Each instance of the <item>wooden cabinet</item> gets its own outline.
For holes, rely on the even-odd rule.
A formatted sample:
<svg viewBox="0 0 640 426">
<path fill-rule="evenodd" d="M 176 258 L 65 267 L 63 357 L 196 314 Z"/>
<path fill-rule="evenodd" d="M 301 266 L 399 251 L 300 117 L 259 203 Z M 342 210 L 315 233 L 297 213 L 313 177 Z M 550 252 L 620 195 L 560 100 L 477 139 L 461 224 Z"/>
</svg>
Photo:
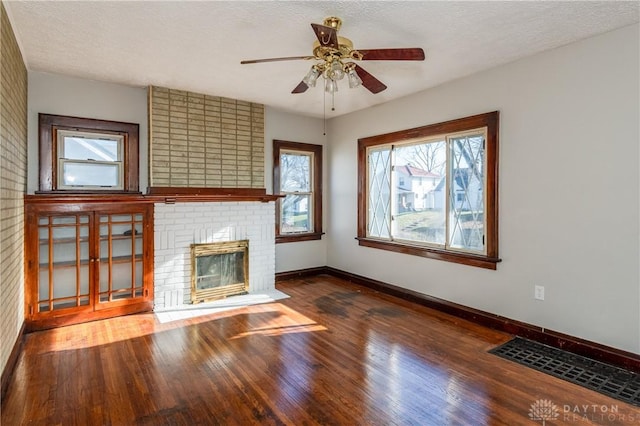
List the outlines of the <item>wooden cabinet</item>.
<svg viewBox="0 0 640 426">
<path fill-rule="evenodd" d="M 26 214 L 25 244 L 26 248 L 26 321 L 28 329 L 41 329 L 131 313 L 151 310 L 153 297 L 153 204 L 141 202 L 137 203 L 123 197 L 128 202 L 62 201 L 41 200 L 36 197 L 25 204 Z"/>
</svg>

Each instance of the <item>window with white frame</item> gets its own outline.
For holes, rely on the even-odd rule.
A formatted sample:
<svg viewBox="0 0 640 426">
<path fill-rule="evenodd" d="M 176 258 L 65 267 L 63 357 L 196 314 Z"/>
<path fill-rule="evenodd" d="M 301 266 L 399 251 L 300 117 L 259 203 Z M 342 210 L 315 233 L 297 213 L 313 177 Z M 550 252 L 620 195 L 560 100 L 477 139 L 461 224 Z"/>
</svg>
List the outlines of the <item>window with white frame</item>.
<svg viewBox="0 0 640 426">
<path fill-rule="evenodd" d="M 119 190 L 123 189 L 123 159 L 124 139 L 123 135 L 103 134 L 99 133 L 64 130 L 58 130 L 57 135 L 58 177 L 57 188 L 62 189 L 89 189 L 98 190 L 102 189 Z"/>
<path fill-rule="evenodd" d="M 495 112 L 359 140 L 359 194 L 358 238 L 361 245 L 493 269 L 498 261 L 497 220 L 497 144 L 498 113 Z"/>
</svg>

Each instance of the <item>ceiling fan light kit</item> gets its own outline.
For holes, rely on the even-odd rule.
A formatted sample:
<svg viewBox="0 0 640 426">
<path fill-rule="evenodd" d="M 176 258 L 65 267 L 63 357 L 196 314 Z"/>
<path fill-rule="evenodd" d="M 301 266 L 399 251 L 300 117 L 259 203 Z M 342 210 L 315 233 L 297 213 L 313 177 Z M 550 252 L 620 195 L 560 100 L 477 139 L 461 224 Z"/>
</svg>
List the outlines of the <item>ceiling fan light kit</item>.
<svg viewBox="0 0 640 426">
<path fill-rule="evenodd" d="M 338 81 L 347 76 L 349 87 L 356 88 L 362 85 L 375 95 L 388 87 L 353 61 L 374 60 L 424 60 L 425 56 L 422 48 L 403 48 L 356 50 L 350 40 L 336 34 L 342 25 L 341 19 L 336 17 L 327 17 L 322 25 L 311 23 L 317 39 L 312 46 L 313 56 L 304 56 L 273 58 L 241 61 L 241 64 L 247 64 L 302 59 L 313 60 L 317 61 L 302 80 L 293 90 L 292 94 L 303 93 L 310 87 L 315 87 L 318 79 L 322 76 L 325 81 L 325 92 L 332 94 L 338 91 Z"/>
<path fill-rule="evenodd" d="M 313 65 L 302 81 L 305 84 L 309 87 L 315 87 L 318 79 L 321 75 L 325 80 L 325 91 L 332 94 L 338 90 L 337 81 L 343 79 L 346 75 L 348 79 L 349 88 L 355 88 L 362 85 L 362 81 L 355 71 L 356 64 L 352 62 L 343 63 L 342 61 L 333 59 L 331 62 L 326 62 Z"/>
</svg>

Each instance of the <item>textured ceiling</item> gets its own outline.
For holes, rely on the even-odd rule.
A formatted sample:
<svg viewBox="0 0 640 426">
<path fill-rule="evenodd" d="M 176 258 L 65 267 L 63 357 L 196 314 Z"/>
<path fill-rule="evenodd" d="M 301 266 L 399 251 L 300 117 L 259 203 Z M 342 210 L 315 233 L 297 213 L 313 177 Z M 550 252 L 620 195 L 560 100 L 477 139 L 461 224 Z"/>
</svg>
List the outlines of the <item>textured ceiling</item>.
<svg viewBox="0 0 640 426">
<path fill-rule="evenodd" d="M 345 79 L 335 97 L 336 112 L 327 111 L 327 117 L 348 113 L 426 89 L 433 86 L 571 42 L 638 22 L 640 2 L 541 2 L 535 1 L 485 2 L 321 1 L 253 2 L 187 1 L 4 1 L 28 69 L 137 86 L 156 85 L 263 103 L 283 110 L 316 117 L 323 116 L 324 92 L 319 86 L 297 95 L 290 93 L 312 65 L 305 60 L 241 65 L 240 60 L 272 57 L 308 55 L 315 37 L 309 23 L 321 23 L 326 16 L 338 16 L 344 20 L 340 35 L 351 38 L 356 48 L 422 47 L 426 53 L 425 62 L 362 62 L 362 66 L 389 87 L 375 96 L 363 88 L 349 89 Z"/>
</svg>

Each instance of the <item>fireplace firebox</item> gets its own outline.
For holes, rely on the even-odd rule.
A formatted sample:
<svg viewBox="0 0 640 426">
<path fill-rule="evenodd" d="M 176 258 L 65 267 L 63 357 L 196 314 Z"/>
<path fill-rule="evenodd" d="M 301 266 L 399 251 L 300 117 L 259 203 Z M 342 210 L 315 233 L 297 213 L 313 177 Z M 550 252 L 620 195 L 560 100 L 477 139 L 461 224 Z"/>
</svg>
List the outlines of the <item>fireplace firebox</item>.
<svg viewBox="0 0 640 426">
<path fill-rule="evenodd" d="M 233 241 L 197 244 L 191 244 L 191 302 L 195 304 L 235 295 L 248 293 L 249 287 L 249 267 L 248 240 Z"/>
</svg>

